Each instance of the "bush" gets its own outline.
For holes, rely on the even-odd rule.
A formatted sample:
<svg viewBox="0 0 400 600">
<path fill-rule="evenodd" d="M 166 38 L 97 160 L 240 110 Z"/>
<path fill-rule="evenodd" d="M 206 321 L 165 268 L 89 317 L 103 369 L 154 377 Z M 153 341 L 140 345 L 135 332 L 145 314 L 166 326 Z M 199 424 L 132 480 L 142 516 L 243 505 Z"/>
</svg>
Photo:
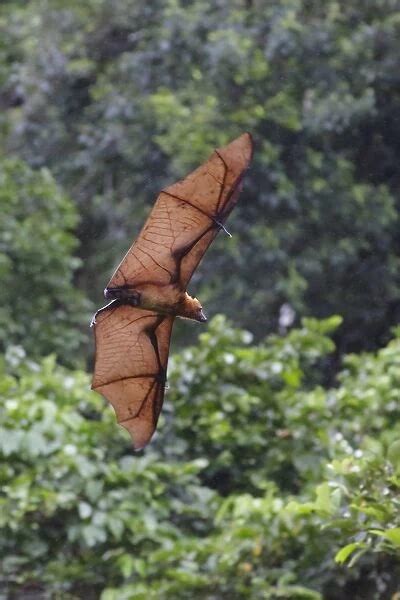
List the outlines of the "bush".
<svg viewBox="0 0 400 600">
<path fill-rule="evenodd" d="M 329 337 L 340 320 L 306 321 L 302 328 L 252 347 L 249 333 L 233 329 L 220 316 L 212 321 L 197 345 L 171 360 L 166 406 L 154 442 L 141 453 L 133 454 L 127 433 L 116 425 L 114 414 L 100 396 L 90 391 L 88 375 L 58 366 L 52 356 L 39 363 L 27 359 L 22 348 L 10 348 L 2 364 L 0 430 L 2 465 L 1 529 L 2 585 L 4 592 L 19 599 L 34 591 L 43 597 L 120 599 L 173 598 L 216 598 L 371 599 L 395 592 L 400 580 L 396 559 L 399 555 L 397 390 L 400 382 L 400 337 L 376 354 L 347 357 L 337 386 L 326 389 L 318 383 L 324 356 L 334 348 Z"/>
</svg>

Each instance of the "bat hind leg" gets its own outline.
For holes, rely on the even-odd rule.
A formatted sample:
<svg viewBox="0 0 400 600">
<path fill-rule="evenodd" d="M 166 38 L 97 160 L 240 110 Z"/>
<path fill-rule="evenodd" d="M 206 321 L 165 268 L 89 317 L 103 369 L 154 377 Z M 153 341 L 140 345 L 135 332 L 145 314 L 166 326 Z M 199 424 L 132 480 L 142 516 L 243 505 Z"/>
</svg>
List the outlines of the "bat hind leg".
<svg viewBox="0 0 400 600">
<path fill-rule="evenodd" d="M 104 295 L 106 299 L 116 299 L 120 300 L 123 304 L 127 304 L 134 307 L 140 306 L 141 294 L 137 291 L 133 289 L 126 287 L 116 287 L 114 288 L 106 288 L 104 291 Z"/>
<path fill-rule="evenodd" d="M 131 306 L 136 307 L 140 305 L 140 300 L 141 296 L 139 292 L 125 288 L 106 288 L 104 291 L 104 295 L 106 299 L 111 299 L 111 301 L 105 306 L 99 309 L 93 316 L 90 325 L 92 328 L 96 323 L 96 318 L 101 312 L 112 309 L 119 307 L 117 306 L 127 305 Z"/>
<path fill-rule="evenodd" d="M 128 298 L 126 298 L 125 303 L 130 305 L 131 306 L 136 307 L 140 306 L 141 296 L 141 294 L 139 292 L 135 291 L 134 290 Z"/>
</svg>

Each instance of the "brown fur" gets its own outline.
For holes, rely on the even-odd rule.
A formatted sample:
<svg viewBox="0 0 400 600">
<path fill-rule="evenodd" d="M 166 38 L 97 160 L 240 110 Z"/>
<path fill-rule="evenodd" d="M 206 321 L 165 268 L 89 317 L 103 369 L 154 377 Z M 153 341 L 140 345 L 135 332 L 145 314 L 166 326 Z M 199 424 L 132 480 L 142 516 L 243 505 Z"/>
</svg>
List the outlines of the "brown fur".
<svg viewBox="0 0 400 600">
<path fill-rule="evenodd" d="M 191 297 L 190 295 L 185 292 L 183 300 L 179 307 L 177 312 L 177 316 L 200 321 L 205 320 L 199 317 L 202 310 L 202 306 L 200 302 L 195 298 Z"/>
</svg>

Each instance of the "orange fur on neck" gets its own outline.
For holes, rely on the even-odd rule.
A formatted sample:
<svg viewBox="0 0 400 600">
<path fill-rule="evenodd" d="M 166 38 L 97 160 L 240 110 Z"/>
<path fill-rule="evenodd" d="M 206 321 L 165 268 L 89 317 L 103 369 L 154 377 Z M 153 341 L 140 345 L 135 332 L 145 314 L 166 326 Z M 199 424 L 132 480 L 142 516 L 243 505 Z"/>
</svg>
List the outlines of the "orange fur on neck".
<svg viewBox="0 0 400 600">
<path fill-rule="evenodd" d="M 185 293 L 182 305 L 182 310 L 178 312 L 182 316 L 188 318 L 196 319 L 196 315 L 198 314 L 202 307 L 200 302 L 195 298 L 191 297 L 186 291 Z"/>
</svg>

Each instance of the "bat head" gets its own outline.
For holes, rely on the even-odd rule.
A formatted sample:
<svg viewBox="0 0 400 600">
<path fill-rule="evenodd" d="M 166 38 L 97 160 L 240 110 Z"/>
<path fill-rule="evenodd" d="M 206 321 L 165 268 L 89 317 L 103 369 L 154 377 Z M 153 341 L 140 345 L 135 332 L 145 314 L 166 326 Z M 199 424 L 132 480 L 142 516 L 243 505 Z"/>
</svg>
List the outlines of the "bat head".
<svg viewBox="0 0 400 600">
<path fill-rule="evenodd" d="M 183 304 L 182 311 L 179 312 L 179 316 L 186 318 L 195 320 L 201 322 L 206 322 L 207 318 L 203 311 L 202 305 L 197 299 L 190 296 L 186 293 Z"/>
</svg>

